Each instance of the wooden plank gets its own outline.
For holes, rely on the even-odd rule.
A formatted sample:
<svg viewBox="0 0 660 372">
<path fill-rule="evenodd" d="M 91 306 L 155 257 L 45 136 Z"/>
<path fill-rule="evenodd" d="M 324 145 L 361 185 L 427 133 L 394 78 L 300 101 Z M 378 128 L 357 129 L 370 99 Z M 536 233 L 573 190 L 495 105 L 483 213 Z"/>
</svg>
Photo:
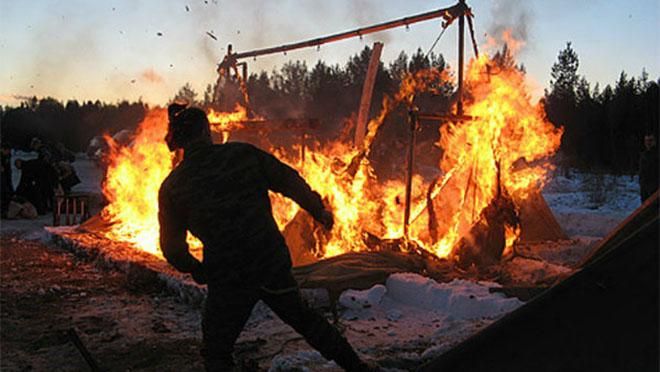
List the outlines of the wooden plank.
<svg viewBox="0 0 660 372">
<path fill-rule="evenodd" d="M 361 99 L 358 114 L 354 143 L 356 147 L 360 147 L 363 143 L 366 132 L 366 127 L 368 119 L 375 81 L 380 61 L 381 51 L 382 53 L 383 43 L 377 42 L 373 46 L 369 64 L 363 87 Z"/>
</svg>

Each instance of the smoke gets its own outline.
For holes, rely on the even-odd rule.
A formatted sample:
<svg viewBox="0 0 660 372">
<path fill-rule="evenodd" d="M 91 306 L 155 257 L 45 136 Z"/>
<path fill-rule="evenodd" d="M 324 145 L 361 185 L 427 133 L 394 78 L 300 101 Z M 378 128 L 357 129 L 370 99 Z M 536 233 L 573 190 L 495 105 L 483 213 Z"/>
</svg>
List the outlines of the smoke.
<svg viewBox="0 0 660 372">
<path fill-rule="evenodd" d="M 8 105 L 11 106 L 16 105 L 22 102 L 28 101 L 33 98 L 32 97 L 23 95 L 15 94 L 4 94 L 0 93 L 0 104 Z"/>
<path fill-rule="evenodd" d="M 16 75 L 24 76 L 31 88 L 36 87 L 41 94 L 58 96 L 67 93 L 66 89 L 72 81 L 79 79 L 79 71 L 84 70 L 89 67 L 89 61 L 95 60 L 98 56 L 96 34 L 91 22 L 73 25 L 68 24 L 66 18 L 55 17 L 31 27 L 32 31 L 29 38 L 30 52 L 23 57 L 24 62 L 20 71 L 15 71 Z M 59 30 L 57 34 L 52 33 L 53 28 Z"/>
<path fill-rule="evenodd" d="M 527 45 L 529 45 L 530 33 L 530 25 L 533 19 L 533 13 L 526 0 L 499 0 L 493 2 L 493 6 L 491 9 L 491 23 L 487 28 L 487 37 L 511 43 L 511 40 L 505 40 L 507 36 L 515 40 L 519 44 L 521 52 L 525 50 Z"/>
<path fill-rule="evenodd" d="M 164 82 L 164 78 L 159 74 L 152 68 L 151 68 L 144 70 L 140 75 L 143 80 L 154 84 L 160 84 Z"/>
<path fill-rule="evenodd" d="M 376 0 L 354 0 L 347 2 L 347 6 L 340 7 L 329 1 L 273 2 L 265 2 L 261 0 L 246 0 L 241 3 L 241 8 L 251 10 L 247 15 L 248 21 L 242 23 L 244 28 L 238 27 L 240 23 L 236 22 L 236 32 L 227 36 L 234 41 L 234 50 L 238 52 L 245 51 L 246 47 L 241 47 L 241 42 L 247 42 L 254 49 L 275 46 L 315 38 L 388 20 L 382 18 L 382 5 Z M 376 41 L 382 41 L 386 43 L 390 41 L 390 35 L 387 31 L 365 36 L 363 41 L 368 45 Z M 339 28 L 333 26 L 333 20 L 341 20 Z"/>
<path fill-rule="evenodd" d="M 219 20 L 222 18 L 223 9 L 219 4 L 217 0 L 209 0 L 188 5 L 185 10 L 181 8 L 181 17 L 185 18 L 187 23 L 191 26 L 192 34 L 189 39 L 194 40 L 195 47 L 197 50 L 197 55 L 203 56 L 211 71 L 222 58 L 223 53 L 221 51 L 226 45 L 228 41 L 224 35 L 219 34 L 217 28 Z"/>
<path fill-rule="evenodd" d="M 383 13 L 381 9 L 383 5 L 377 1 L 371 0 L 353 0 L 350 4 L 348 17 L 352 17 L 355 21 L 357 27 L 362 27 L 389 20 L 390 19 L 378 19 L 378 15 Z M 390 42 L 390 35 L 388 31 L 384 31 L 367 36 L 366 37 L 370 42 L 380 41 L 386 44 Z"/>
</svg>

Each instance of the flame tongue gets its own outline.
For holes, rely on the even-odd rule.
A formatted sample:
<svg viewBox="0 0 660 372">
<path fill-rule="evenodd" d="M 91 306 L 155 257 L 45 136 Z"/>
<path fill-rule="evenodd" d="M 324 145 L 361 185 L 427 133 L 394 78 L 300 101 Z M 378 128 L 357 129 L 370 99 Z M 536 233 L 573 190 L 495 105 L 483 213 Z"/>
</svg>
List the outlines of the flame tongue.
<svg viewBox="0 0 660 372">
<path fill-rule="evenodd" d="M 130 242 L 140 249 L 156 255 L 160 255 L 158 239 L 158 191 L 161 183 L 168 174 L 172 168 L 173 156 L 163 140 L 167 131 L 167 112 L 163 109 L 150 110 L 138 128 L 133 145 L 123 148 L 111 140 L 110 162 L 103 188 L 103 192 L 109 203 L 101 213 L 106 220 L 113 222 L 112 227 L 107 234 L 109 238 L 120 241 Z"/>
<path fill-rule="evenodd" d="M 440 166 L 445 173 L 452 173 L 452 178 L 440 197 L 441 210 L 452 217 L 444 226 L 446 230 L 443 239 L 431 249 L 439 256 L 447 255 L 461 237 L 466 235 L 476 219 L 496 196 L 498 188 L 497 163 L 501 166 L 502 189 L 523 200 L 531 189 L 541 187 L 545 179 L 549 166 L 542 162 L 535 166 L 528 166 L 516 170 L 515 164 L 522 162 L 529 164 L 548 157 L 556 151 L 560 143 L 562 131 L 554 126 L 545 119 L 542 107 L 532 105 L 526 90 L 523 73 L 513 67 L 501 67 L 497 74 L 490 74 L 489 58 L 483 54 L 480 59 L 471 62 L 466 83 L 473 99 L 466 106 L 466 113 L 476 119 L 467 122 L 453 123 L 441 127 L 440 147 L 445 150 Z M 511 231 L 506 244 L 512 244 Z"/>
<path fill-rule="evenodd" d="M 130 243 L 139 249 L 160 256 L 158 214 L 158 191 L 162 182 L 173 168 L 174 162 L 174 153 L 171 153 L 163 140 L 167 132 L 168 115 L 165 109 L 151 109 L 138 127 L 134 142 L 129 146 L 124 147 L 107 138 L 110 144 L 109 165 L 103 187 L 103 192 L 109 203 L 101 213 L 105 220 L 112 222 L 111 229 L 105 234 L 111 239 Z M 238 105 L 234 113 L 219 113 L 211 111 L 208 115 L 212 131 L 222 134 L 224 143 L 229 138 L 229 131 L 240 127 L 239 121 L 246 119 L 246 110 Z M 200 246 L 199 242 L 189 235 L 188 242 L 194 246 Z"/>
</svg>

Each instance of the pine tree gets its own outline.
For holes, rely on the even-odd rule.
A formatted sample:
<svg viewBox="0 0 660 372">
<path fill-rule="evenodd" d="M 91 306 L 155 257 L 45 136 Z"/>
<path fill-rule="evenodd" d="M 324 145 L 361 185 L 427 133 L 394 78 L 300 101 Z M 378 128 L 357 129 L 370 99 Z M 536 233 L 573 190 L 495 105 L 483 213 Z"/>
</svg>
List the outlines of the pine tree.
<svg viewBox="0 0 660 372">
<path fill-rule="evenodd" d="M 577 72 L 579 65 L 579 61 L 577 53 L 572 49 L 571 42 L 567 42 L 566 48 L 559 53 L 557 62 L 551 67 L 551 75 L 552 79 L 550 82 L 551 90 L 550 94 L 560 99 L 573 99 L 575 96 L 575 90 L 579 80 L 579 76 Z"/>
</svg>

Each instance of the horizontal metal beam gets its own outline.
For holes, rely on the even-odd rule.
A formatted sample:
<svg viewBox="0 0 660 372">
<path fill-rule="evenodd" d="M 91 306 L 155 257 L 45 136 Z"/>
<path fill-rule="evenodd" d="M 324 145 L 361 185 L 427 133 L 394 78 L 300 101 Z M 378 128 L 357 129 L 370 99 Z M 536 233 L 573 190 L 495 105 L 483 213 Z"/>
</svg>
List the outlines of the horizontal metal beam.
<svg viewBox="0 0 660 372">
<path fill-rule="evenodd" d="M 273 47 L 232 54 L 234 60 L 283 52 L 308 47 L 312 47 L 353 37 L 360 37 L 369 34 L 385 30 L 402 26 L 407 26 L 416 23 L 436 18 L 443 17 L 449 23 L 458 16 L 465 13 L 468 9 L 464 3 L 460 3 L 453 6 L 399 19 L 340 33 L 299 42 Z"/>
<path fill-rule="evenodd" d="M 477 119 L 477 117 L 466 115 L 442 114 L 432 114 L 420 113 L 418 116 L 419 120 L 428 121 L 471 121 Z"/>
</svg>

